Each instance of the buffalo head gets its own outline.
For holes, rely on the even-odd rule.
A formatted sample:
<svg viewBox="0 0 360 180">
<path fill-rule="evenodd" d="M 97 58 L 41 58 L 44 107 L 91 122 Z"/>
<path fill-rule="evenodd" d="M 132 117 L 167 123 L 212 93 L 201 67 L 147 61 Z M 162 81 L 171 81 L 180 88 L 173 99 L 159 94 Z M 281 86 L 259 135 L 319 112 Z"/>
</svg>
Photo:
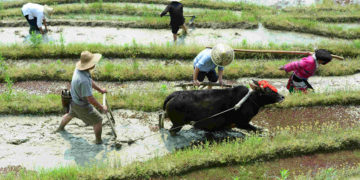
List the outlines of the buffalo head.
<svg viewBox="0 0 360 180">
<path fill-rule="evenodd" d="M 283 101 L 285 97 L 282 95 L 278 93 L 277 89 L 266 81 L 257 81 L 253 80 L 253 83 L 248 84 L 250 85 L 250 86 L 260 98 L 264 105 L 269 104 L 271 104 Z"/>
</svg>

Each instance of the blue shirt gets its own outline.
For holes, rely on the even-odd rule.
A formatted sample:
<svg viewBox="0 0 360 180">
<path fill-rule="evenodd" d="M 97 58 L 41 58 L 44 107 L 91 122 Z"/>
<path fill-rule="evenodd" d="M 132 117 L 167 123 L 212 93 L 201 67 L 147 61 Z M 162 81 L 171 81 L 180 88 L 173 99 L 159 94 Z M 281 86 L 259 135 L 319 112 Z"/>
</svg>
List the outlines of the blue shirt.
<svg viewBox="0 0 360 180">
<path fill-rule="evenodd" d="M 204 72 L 208 72 L 215 69 L 217 66 L 217 65 L 214 64 L 211 59 L 211 52 L 212 50 L 207 48 L 202 51 L 195 57 L 193 65 L 198 68 L 199 68 L 200 71 Z M 224 69 L 224 67 L 218 66 L 218 70 L 219 71 L 225 70 Z"/>
<path fill-rule="evenodd" d="M 81 71 L 77 69 L 75 69 L 72 79 L 71 86 L 71 90 L 72 101 L 76 104 L 80 106 L 85 106 L 89 105 L 89 102 L 88 102 L 86 97 L 91 96 L 92 96 L 92 80 L 89 72 L 87 71 Z"/>
</svg>

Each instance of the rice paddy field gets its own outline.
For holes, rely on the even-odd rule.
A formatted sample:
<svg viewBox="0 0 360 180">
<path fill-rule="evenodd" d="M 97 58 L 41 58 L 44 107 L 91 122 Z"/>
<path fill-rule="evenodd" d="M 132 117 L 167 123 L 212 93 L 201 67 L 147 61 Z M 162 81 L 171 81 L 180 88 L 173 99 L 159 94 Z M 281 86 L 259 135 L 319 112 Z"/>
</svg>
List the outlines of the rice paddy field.
<svg viewBox="0 0 360 180">
<path fill-rule="evenodd" d="M 165 0 L 30 0 L 35 3 L 46 4 L 54 8 L 55 13 L 48 21 L 50 31 L 45 36 L 29 35 L 29 27 L 20 10 L 27 1 L 19 0 L 0 1 L 0 179 L 46 179 L 50 180 L 87 179 L 228 179 L 232 180 L 253 179 L 360 179 L 360 8 L 360 1 L 354 0 L 182 0 L 185 15 L 196 15 L 194 22 L 189 24 L 191 17 L 185 17 L 189 32 L 186 36 L 181 31 L 177 41 L 173 42 L 168 16 L 160 17 L 160 14 L 169 2 Z M 289 94 L 286 85 L 290 74 L 277 69 L 290 62 L 301 59 L 303 55 L 235 52 L 235 60 L 224 70 L 224 80 L 226 84 L 247 86 L 253 80 L 266 80 L 277 88 L 279 93 L 285 96 L 284 102 L 265 106 L 250 122 L 267 130 L 258 134 L 235 128 L 231 130 L 209 133 L 186 124 L 176 136 L 171 136 L 168 130 L 173 125 L 169 119 L 165 120 L 164 128 L 159 128 L 158 119 L 165 98 L 173 92 L 181 90 L 176 84 L 192 82 L 193 60 L 202 49 L 222 42 L 239 49 L 310 51 L 321 48 L 329 49 L 334 54 L 343 56 L 345 60 L 333 60 L 325 66 L 320 66 L 315 75 L 308 80 L 315 90 L 311 92 Z M 110 125 L 104 125 L 102 134 L 103 144 L 95 145 L 93 128 L 76 119 L 72 120 L 63 133 L 53 133 L 60 123 L 63 113 L 60 94 L 62 89 L 69 88 L 73 72 L 81 52 L 86 50 L 102 54 L 103 58 L 92 73 L 92 77 L 99 85 L 109 91 L 107 97 L 115 119 L 115 130 L 119 136 L 114 142 Z M 94 93 L 95 98 L 102 103 L 102 94 Z M 126 143 L 136 139 L 135 143 Z"/>
</svg>

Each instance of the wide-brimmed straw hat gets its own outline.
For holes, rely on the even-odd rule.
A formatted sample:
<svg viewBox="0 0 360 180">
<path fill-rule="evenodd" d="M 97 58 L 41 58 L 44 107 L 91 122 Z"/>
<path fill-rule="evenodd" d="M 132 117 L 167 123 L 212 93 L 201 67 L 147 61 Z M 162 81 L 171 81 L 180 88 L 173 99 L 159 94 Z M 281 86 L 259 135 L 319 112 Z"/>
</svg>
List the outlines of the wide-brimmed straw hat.
<svg viewBox="0 0 360 180">
<path fill-rule="evenodd" d="M 218 66 L 226 66 L 230 64 L 234 59 L 234 53 L 233 49 L 229 46 L 225 44 L 218 44 L 212 48 L 211 55 L 212 62 Z"/>
<path fill-rule="evenodd" d="M 97 64 L 101 58 L 103 56 L 100 54 L 92 54 L 92 53 L 88 51 L 84 51 L 81 53 L 80 62 L 79 60 L 76 64 L 76 68 L 79 70 L 86 70 L 91 68 Z"/>
<path fill-rule="evenodd" d="M 48 5 L 44 5 L 44 15 L 49 18 L 53 13 L 54 12 L 53 8 L 49 7 Z"/>
</svg>

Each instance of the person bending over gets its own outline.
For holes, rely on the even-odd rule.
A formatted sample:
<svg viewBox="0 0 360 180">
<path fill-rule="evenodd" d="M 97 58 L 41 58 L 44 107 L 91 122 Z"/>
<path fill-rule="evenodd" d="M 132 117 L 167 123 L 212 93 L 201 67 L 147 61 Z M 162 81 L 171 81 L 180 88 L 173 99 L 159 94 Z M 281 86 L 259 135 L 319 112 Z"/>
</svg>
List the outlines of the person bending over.
<svg viewBox="0 0 360 180">
<path fill-rule="evenodd" d="M 183 7 L 182 3 L 179 2 L 182 0 L 170 0 L 171 2 L 160 15 L 161 17 L 165 15 L 168 11 L 170 14 L 170 24 L 172 31 L 174 41 L 178 40 L 177 39 L 177 34 L 178 32 L 180 27 L 182 28 L 185 34 L 187 34 L 187 29 L 185 25 L 185 19 L 183 15 Z"/>
<path fill-rule="evenodd" d="M 234 53 L 233 49 L 229 46 L 224 44 L 218 44 L 211 49 L 207 48 L 200 52 L 195 58 L 193 64 L 194 71 L 193 74 L 193 84 L 198 86 L 203 81 L 205 77 L 206 76 L 210 82 L 215 82 L 219 81 L 220 84 L 223 84 L 223 78 L 222 80 L 224 67 L 228 65 L 233 61 L 234 57 Z M 217 75 L 215 70 L 217 66 L 219 75 Z M 211 88 L 211 86 L 208 87 Z"/>
<path fill-rule="evenodd" d="M 314 54 L 310 55 L 307 57 L 302 58 L 301 60 L 289 63 L 279 68 L 279 70 L 286 70 L 284 71 L 289 72 L 293 71 L 293 72 L 289 79 L 287 84 L 287 88 L 291 94 L 292 93 L 298 91 L 304 92 L 306 93 L 309 89 L 313 89 L 313 87 L 307 81 L 309 77 L 313 76 L 318 68 L 319 64 L 324 65 L 328 64 L 332 59 L 331 52 L 327 50 L 323 49 L 317 49 Z"/>
</svg>

